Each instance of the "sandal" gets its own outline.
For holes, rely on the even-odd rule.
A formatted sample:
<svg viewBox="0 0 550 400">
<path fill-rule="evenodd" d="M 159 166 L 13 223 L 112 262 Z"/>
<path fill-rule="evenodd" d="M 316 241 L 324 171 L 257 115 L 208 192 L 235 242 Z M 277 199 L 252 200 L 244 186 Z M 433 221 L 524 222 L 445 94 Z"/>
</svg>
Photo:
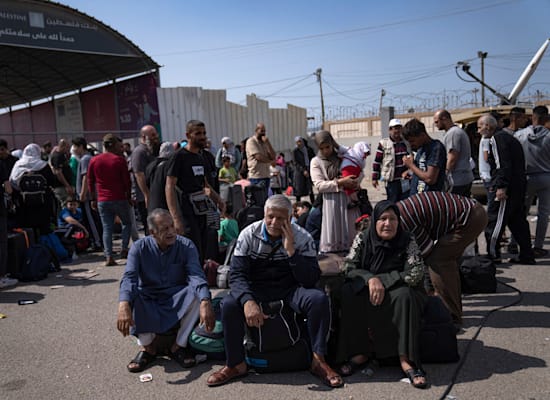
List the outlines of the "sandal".
<svg viewBox="0 0 550 400">
<path fill-rule="evenodd" d="M 339 388 L 343 386 L 344 382 L 340 375 L 329 367 L 328 364 L 318 362 L 310 369 L 310 373 L 315 376 L 319 378 L 324 384 L 331 388 Z"/>
<path fill-rule="evenodd" d="M 171 353 L 170 356 L 171 358 L 184 368 L 190 368 L 196 365 L 196 360 L 194 355 L 192 351 L 188 348 L 180 347 L 176 351 Z"/>
<path fill-rule="evenodd" d="M 142 372 L 148 366 L 156 359 L 156 355 L 154 355 L 143 350 L 139 352 L 133 360 L 131 360 L 127 367 L 128 371 L 133 373 Z M 137 366 L 131 368 L 131 364 L 137 364 Z"/>
<path fill-rule="evenodd" d="M 411 368 L 404 372 L 406 376 L 410 381 L 411 385 L 415 387 L 415 388 L 424 389 L 427 387 L 426 373 L 420 368 Z M 424 382 L 422 383 L 415 383 L 415 378 L 424 378 Z"/>
<path fill-rule="evenodd" d="M 363 369 L 368 365 L 369 361 L 368 357 L 365 361 L 361 362 L 357 362 L 352 359 L 349 360 L 340 365 L 339 369 L 338 367 L 338 372 L 341 376 L 346 377 L 350 376 Z"/>
</svg>

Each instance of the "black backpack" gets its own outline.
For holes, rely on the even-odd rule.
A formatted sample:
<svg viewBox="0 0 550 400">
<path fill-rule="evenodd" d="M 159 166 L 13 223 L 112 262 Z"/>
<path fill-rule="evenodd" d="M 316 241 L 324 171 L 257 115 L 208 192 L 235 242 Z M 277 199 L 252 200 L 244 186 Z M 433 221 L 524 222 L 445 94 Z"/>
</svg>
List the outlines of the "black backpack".
<svg viewBox="0 0 550 400">
<path fill-rule="evenodd" d="M 29 207 L 44 206 L 46 202 L 47 191 L 48 187 L 46 179 L 42 175 L 34 173 L 26 173 L 21 178 L 18 184 L 23 204 Z"/>
<path fill-rule="evenodd" d="M 489 257 L 483 256 L 475 256 L 473 257 L 464 257 L 461 261 L 460 266 L 460 270 L 462 293 L 470 294 L 481 293 L 495 293 L 497 288 L 496 271 L 496 267 L 493 261 Z"/>
<path fill-rule="evenodd" d="M 52 270 L 52 256 L 48 248 L 42 244 L 32 244 L 26 251 L 25 262 L 18 278 L 23 281 L 37 281 L 45 279 L 50 271 Z"/>
</svg>

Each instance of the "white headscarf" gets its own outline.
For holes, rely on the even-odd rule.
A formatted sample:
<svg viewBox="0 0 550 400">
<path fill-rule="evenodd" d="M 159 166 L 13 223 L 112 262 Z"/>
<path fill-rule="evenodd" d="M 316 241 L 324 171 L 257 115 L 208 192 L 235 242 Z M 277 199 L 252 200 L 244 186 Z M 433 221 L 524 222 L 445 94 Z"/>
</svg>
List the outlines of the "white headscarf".
<svg viewBox="0 0 550 400">
<path fill-rule="evenodd" d="M 370 146 L 366 141 L 361 141 L 356 143 L 344 154 L 343 158 L 348 160 L 359 167 L 364 168 L 365 162 L 365 153 L 370 154 Z"/>
<path fill-rule="evenodd" d="M 38 171 L 44 168 L 47 164 L 47 162 L 41 159 L 41 149 L 39 145 L 32 143 L 24 148 L 22 156 L 15 164 L 10 175 L 10 183 L 18 190 L 18 184 L 20 179 L 25 173 Z"/>
<path fill-rule="evenodd" d="M 221 158 L 226 157 L 226 156 L 230 158 L 230 164 L 234 163 L 236 159 L 236 152 L 235 154 L 236 149 L 234 144 L 231 138 L 227 137 L 223 137 L 221 143 L 222 143 L 221 154 Z M 222 144 L 226 143 L 227 144 L 227 148 Z"/>
</svg>

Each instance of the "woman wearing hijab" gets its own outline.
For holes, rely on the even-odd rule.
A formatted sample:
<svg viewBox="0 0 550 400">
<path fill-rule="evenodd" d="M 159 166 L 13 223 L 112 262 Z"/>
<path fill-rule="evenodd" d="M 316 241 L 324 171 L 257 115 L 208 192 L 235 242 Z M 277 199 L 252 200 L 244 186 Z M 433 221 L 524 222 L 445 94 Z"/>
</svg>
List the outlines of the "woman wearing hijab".
<svg viewBox="0 0 550 400">
<path fill-rule="evenodd" d="M 341 159 L 337 156 L 339 146 L 328 131 L 316 132 L 315 139 L 319 149 L 317 156 L 310 161 L 310 173 L 313 184 L 323 199 L 321 234 L 318 250 L 322 253 L 333 252 L 348 253 L 355 234 L 354 220 L 360 215 L 357 207 L 348 209 L 349 198 L 343 190 L 349 189 L 354 190 L 359 188 L 359 183 L 356 176 L 341 177 L 340 170 Z"/>
<path fill-rule="evenodd" d="M 42 160 L 41 155 L 41 149 L 39 145 L 32 143 L 24 148 L 21 158 L 15 164 L 10 175 L 10 182 L 15 191 L 16 197 L 19 190 L 19 183 L 24 174 L 30 173 L 42 175 L 46 180 L 48 187 L 51 187 L 56 184 L 57 179 L 46 161 Z M 51 192 L 47 192 L 44 207 L 27 207 L 19 196 L 16 218 L 19 226 L 37 228 L 41 235 L 46 234 L 51 232 L 50 224 L 55 217 L 55 213 L 53 199 Z"/>
<path fill-rule="evenodd" d="M 310 196 L 310 201 L 313 202 L 312 183 L 310 175 L 310 162 L 314 156 L 313 157 L 313 152 L 306 144 L 303 138 L 297 135 L 295 138 L 296 147 L 293 151 L 294 169 L 294 179 L 293 184 L 294 194 L 296 198 L 296 201 L 300 201 L 302 196 Z"/>
<path fill-rule="evenodd" d="M 227 137 L 223 137 L 221 141 L 222 145 L 220 149 L 216 152 L 215 164 L 218 169 L 223 168 L 223 163 L 222 161 L 223 157 L 229 157 L 231 166 L 237 171 L 240 169 L 242 160 L 240 151 L 236 148 L 231 138 Z"/>
<path fill-rule="evenodd" d="M 382 358 L 393 356 L 398 352 L 402 369 L 415 388 L 423 388 L 427 386 L 426 375 L 420 366 L 418 339 L 422 314 L 427 297 L 423 287 L 424 263 L 413 235 L 402 229 L 399 211 L 395 203 L 385 200 L 378 203 L 374 209 L 370 226 L 356 236 L 351 250 L 346 260 L 346 274 L 350 281 L 343 286 L 341 293 L 341 322 L 336 361 L 343 362 L 339 371 L 344 376 L 352 374 L 366 363 L 373 346 L 377 357 Z M 373 345 L 368 339 L 370 335 Z"/>
</svg>

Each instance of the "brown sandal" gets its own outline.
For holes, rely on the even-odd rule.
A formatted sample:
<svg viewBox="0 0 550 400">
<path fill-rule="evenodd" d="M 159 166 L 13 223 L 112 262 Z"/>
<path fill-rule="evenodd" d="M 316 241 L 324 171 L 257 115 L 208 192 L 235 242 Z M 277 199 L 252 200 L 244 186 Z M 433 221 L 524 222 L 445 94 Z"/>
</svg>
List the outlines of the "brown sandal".
<svg viewBox="0 0 550 400">
<path fill-rule="evenodd" d="M 223 385 L 231 381 L 231 380 L 246 376 L 248 374 L 248 370 L 246 370 L 242 373 L 235 367 L 224 366 L 224 367 L 217 371 L 211 374 L 207 380 L 207 385 L 210 387 L 214 387 Z"/>
<path fill-rule="evenodd" d="M 344 382 L 341 376 L 336 372 L 326 363 L 317 362 L 310 370 L 310 373 L 317 377 L 326 385 L 331 388 L 339 388 L 343 386 Z"/>
</svg>

